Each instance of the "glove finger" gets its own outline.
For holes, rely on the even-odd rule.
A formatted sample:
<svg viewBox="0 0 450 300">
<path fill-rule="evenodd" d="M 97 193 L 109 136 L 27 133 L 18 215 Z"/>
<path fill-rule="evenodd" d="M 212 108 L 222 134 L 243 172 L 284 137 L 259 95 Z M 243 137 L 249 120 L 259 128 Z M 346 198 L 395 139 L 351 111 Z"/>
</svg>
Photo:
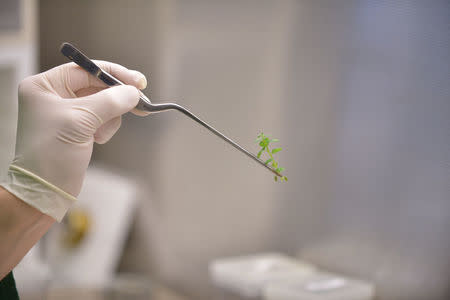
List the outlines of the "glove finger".
<svg viewBox="0 0 450 300">
<path fill-rule="evenodd" d="M 133 108 L 135 109 L 131 110 L 131 113 L 135 114 L 133 115 L 142 116 L 146 116 L 150 115 L 150 112 L 146 111 L 142 111 L 137 109 L 138 108 Z"/>
<path fill-rule="evenodd" d="M 94 87 L 91 87 L 89 88 L 80 90 L 76 93 L 77 97 L 82 97 L 90 95 L 98 92 L 104 89 L 100 88 Z M 138 108 L 135 108 L 131 110 L 131 113 L 138 116 L 147 116 L 151 113 L 147 111 L 143 111 L 136 109 Z"/>
<path fill-rule="evenodd" d="M 63 98 L 75 98 L 78 91 L 94 87 L 97 88 L 105 88 L 107 87 L 105 83 L 91 75 L 74 63 L 67 63 L 44 72 L 45 76 L 42 76 L 43 80 L 50 81 L 53 91 Z M 146 87 L 147 83 L 145 76 L 141 73 L 137 71 L 128 69 L 118 64 L 102 61 L 95 61 L 100 67 L 124 83 L 142 89 Z"/>
<path fill-rule="evenodd" d="M 96 143 L 101 144 L 103 144 L 109 141 L 112 137 L 118 130 L 120 128 L 122 119 L 121 116 L 118 116 L 105 123 L 98 128 L 94 135 L 94 139 Z"/>
<path fill-rule="evenodd" d="M 104 89 L 105 88 L 95 87 L 88 87 L 90 88 L 81 89 L 76 92 L 77 99 L 79 97 L 83 97 L 88 96 L 92 94 L 94 94 Z"/>
<path fill-rule="evenodd" d="M 134 70 L 130 70 L 123 66 L 118 64 L 105 61 L 95 60 L 93 61 L 101 68 L 112 75 L 120 80 L 125 84 L 132 85 L 139 89 L 145 89 L 147 85 L 147 81 L 145 76 L 141 72 Z"/>
<path fill-rule="evenodd" d="M 99 124 L 103 124 L 114 118 L 119 116 L 133 109 L 137 105 L 139 98 L 139 92 L 135 87 L 127 85 L 121 85 L 102 90 L 97 93 L 84 97 L 78 98 L 73 101 L 74 105 L 78 106 L 91 113 L 100 121 Z"/>
</svg>

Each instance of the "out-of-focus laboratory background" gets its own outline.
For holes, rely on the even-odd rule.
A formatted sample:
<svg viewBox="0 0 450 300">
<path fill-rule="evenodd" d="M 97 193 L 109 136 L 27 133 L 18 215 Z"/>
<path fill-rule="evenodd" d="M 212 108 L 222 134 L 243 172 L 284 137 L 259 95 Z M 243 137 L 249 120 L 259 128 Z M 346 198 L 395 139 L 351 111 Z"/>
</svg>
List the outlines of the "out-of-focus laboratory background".
<svg viewBox="0 0 450 300">
<path fill-rule="evenodd" d="M 208 272 L 208 265 L 218 258 L 279 251 L 330 271 L 372 282 L 377 299 L 450 299 L 450 2 L 444 0 L 378 1 L 324 1 L 320 0 L 248 1 L 111 0 L 79 1 L 62 0 L 14 1 L 3 0 L 0 13 L 1 167 L 6 168 L 12 152 L 15 126 L 17 82 L 28 74 L 46 70 L 67 61 L 58 51 L 62 41 L 72 42 L 92 58 L 112 61 L 144 73 L 150 83 L 145 92 L 155 102 L 174 101 L 187 107 L 250 150 L 257 151 L 254 139 L 261 130 L 279 139 L 283 150 L 278 155 L 289 179 L 288 183 L 279 184 L 262 168 L 179 113 L 167 112 L 142 118 L 129 114 L 123 118 L 122 128 L 108 144 L 95 146 L 93 164 L 120 176 L 136 186 L 137 195 L 122 240 L 118 245 L 115 272 L 144 274 L 188 299 L 214 299 L 215 291 Z"/>
</svg>

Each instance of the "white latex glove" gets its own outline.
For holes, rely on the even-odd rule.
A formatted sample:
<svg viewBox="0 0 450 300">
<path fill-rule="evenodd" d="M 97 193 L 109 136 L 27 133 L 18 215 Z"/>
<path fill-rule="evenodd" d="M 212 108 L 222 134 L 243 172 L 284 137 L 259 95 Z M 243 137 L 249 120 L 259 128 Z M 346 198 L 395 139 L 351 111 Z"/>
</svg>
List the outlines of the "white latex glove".
<svg viewBox="0 0 450 300">
<path fill-rule="evenodd" d="M 19 111 L 15 158 L 9 169 L 7 180 L 1 185 L 20 199 L 44 213 L 60 221 L 81 190 L 83 179 L 91 157 L 94 142 L 106 143 L 121 126 L 121 115 L 131 110 L 137 105 L 139 96 L 137 87 L 143 89 L 146 85 L 145 76 L 136 71 L 129 70 L 119 65 L 107 62 L 96 62 L 104 69 L 123 82 L 130 85 L 105 88 L 104 84 L 73 63 L 64 64 L 43 73 L 28 77 L 19 84 Z"/>
</svg>

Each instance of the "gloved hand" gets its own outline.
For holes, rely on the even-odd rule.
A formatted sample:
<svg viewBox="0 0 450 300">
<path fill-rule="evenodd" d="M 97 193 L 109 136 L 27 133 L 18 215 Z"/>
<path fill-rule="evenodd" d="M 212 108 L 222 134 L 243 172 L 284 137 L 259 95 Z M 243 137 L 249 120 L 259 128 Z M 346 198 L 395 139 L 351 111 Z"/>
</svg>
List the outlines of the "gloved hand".
<svg viewBox="0 0 450 300">
<path fill-rule="evenodd" d="M 73 63 L 64 64 L 42 73 L 27 78 L 19 84 L 19 111 L 15 158 L 10 166 L 7 179 L 2 186 L 17 197 L 44 213 L 60 221 L 81 190 L 83 179 L 91 157 L 94 142 L 106 143 L 121 126 L 121 115 L 133 109 L 138 103 L 139 96 L 137 88 L 143 89 L 146 85 L 145 76 L 136 71 L 129 70 L 119 65 L 107 62 L 96 62 L 104 69 L 123 82 L 130 85 L 106 88 L 104 84 Z"/>
</svg>

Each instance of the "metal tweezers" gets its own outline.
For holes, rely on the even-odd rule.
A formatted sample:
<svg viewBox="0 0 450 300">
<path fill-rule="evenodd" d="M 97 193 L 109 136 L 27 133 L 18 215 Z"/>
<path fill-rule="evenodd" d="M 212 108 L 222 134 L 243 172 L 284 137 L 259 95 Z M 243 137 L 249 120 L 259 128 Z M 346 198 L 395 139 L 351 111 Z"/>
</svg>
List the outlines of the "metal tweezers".
<svg viewBox="0 0 450 300">
<path fill-rule="evenodd" d="M 139 102 L 136 108 L 142 111 L 152 113 L 157 113 L 170 110 L 177 110 L 195 121 L 243 153 L 269 170 L 277 176 L 282 177 L 282 175 L 255 155 L 251 153 L 198 117 L 185 108 L 175 103 L 165 103 L 155 104 L 151 103 L 150 99 L 141 92 Z M 70 43 L 65 42 L 61 46 L 60 50 L 62 54 L 71 60 L 92 75 L 96 77 L 109 86 L 119 85 L 123 85 L 125 84 L 101 68 L 79 50 Z"/>
</svg>

